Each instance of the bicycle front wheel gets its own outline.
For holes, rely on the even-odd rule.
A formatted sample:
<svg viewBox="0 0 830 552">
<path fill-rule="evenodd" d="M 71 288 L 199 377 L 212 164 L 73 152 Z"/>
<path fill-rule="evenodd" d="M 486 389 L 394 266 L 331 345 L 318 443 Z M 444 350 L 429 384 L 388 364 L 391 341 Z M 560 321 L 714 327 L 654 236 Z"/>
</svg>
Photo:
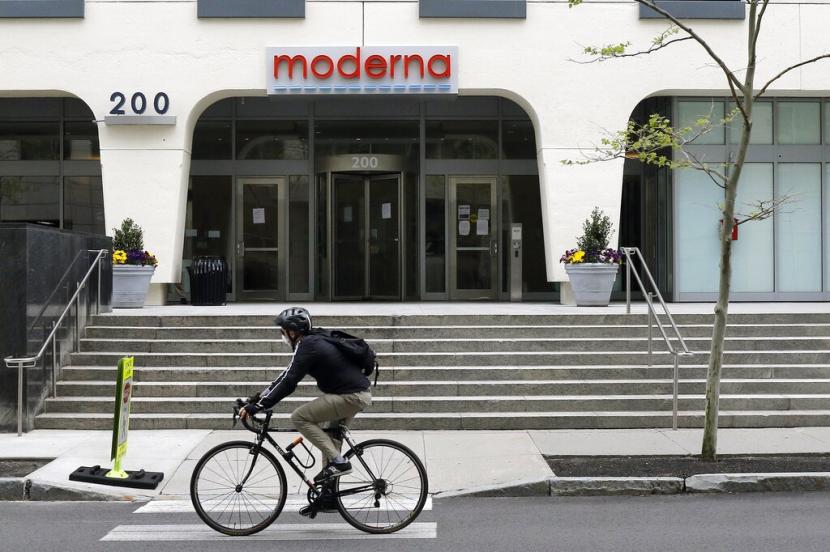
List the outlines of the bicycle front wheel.
<svg viewBox="0 0 830 552">
<path fill-rule="evenodd" d="M 287 487 L 284 471 L 275 458 L 268 450 L 260 447 L 258 455 L 254 456 L 255 443 L 242 441 L 232 441 L 213 448 L 199 460 L 192 475 L 190 489 L 192 503 L 199 517 L 209 526 L 217 531 L 234 536 L 250 535 L 265 529 L 280 515 L 286 501 Z"/>
<path fill-rule="evenodd" d="M 390 533 L 400 530 L 414 521 L 423 509 L 428 495 L 428 482 L 425 468 L 415 453 L 400 443 L 389 440 L 376 439 L 360 443 L 344 455 L 352 465 L 352 472 L 337 479 L 337 504 L 342 517 L 352 526 L 369 533 Z"/>
</svg>

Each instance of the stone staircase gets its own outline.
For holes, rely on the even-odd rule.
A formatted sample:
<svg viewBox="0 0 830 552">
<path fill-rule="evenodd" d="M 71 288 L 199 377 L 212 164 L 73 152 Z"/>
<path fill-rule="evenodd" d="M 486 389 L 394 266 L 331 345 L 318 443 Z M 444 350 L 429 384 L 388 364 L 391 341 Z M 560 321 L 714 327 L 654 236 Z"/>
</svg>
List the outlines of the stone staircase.
<svg viewBox="0 0 830 552">
<path fill-rule="evenodd" d="M 653 366 L 648 366 L 645 315 L 594 314 L 530 315 L 319 316 L 314 324 L 342 329 L 367 338 L 378 352 L 381 369 L 372 407 L 358 417 L 354 427 L 368 429 L 522 429 L 671 427 L 672 358 L 659 336 L 654 341 Z M 270 316 L 142 316 L 104 315 L 94 317 L 69 365 L 63 368 L 57 397 L 48 399 L 35 424 L 38 429 L 111 429 L 116 365 L 120 356 L 135 355 L 136 371 L 131 420 L 132 429 L 230 428 L 233 400 L 262 390 L 290 360 L 290 351 L 279 339 Z M 732 314 L 730 317 L 721 392 L 721 427 L 781 427 L 830 425 L 830 314 Z M 706 368 L 712 315 L 688 314 L 674 316 L 694 356 L 681 358 L 680 427 L 702 427 Z M 318 392 L 310 378 L 275 409 L 277 425 L 289 427 L 288 413 Z"/>
</svg>

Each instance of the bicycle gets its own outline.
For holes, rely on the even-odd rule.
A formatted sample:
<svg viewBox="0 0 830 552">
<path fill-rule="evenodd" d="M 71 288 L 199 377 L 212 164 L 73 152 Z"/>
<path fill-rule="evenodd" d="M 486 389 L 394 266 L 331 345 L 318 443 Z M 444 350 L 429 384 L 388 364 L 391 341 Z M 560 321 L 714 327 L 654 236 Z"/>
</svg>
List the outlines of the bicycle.
<svg viewBox="0 0 830 552">
<path fill-rule="evenodd" d="M 297 437 L 283 450 L 269 433 L 292 431 L 287 429 L 269 428 L 273 412 L 268 410 L 264 418 L 253 416 L 241 420 L 244 427 L 257 435 L 255 442 L 231 441 L 219 445 L 206 452 L 195 466 L 190 485 L 191 500 L 198 516 L 214 530 L 233 536 L 251 535 L 263 530 L 276 520 L 285 505 L 287 494 L 287 485 L 285 472 L 273 453 L 263 446 L 268 441 L 307 487 L 307 499 L 312 508 L 309 518 L 325 510 L 325 502 L 333 499 L 340 514 L 350 525 L 364 532 L 375 534 L 391 533 L 402 529 L 414 521 L 423 509 L 428 495 L 428 482 L 425 468 L 415 453 L 402 444 L 386 439 L 374 439 L 355 444 L 346 426 L 340 424 L 327 430 L 336 440 L 347 442 L 349 448 L 343 456 L 352 463 L 352 473 L 318 485 L 305 476 L 305 471 L 315 466 L 315 459 L 301 437 Z M 311 463 L 302 463 L 293 450 L 300 444 L 309 454 Z M 235 427 L 243 401 L 238 399 L 233 415 Z"/>
</svg>

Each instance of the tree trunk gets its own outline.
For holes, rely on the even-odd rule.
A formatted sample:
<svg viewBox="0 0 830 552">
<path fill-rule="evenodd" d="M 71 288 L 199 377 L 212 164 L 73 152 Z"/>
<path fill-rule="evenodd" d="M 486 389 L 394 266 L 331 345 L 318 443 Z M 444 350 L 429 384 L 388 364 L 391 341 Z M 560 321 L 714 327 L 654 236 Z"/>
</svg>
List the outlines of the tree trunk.
<svg viewBox="0 0 830 552">
<path fill-rule="evenodd" d="M 720 384 L 731 282 L 731 235 L 733 223 L 738 182 L 742 171 L 749 143 L 752 123 L 751 118 L 754 88 L 756 18 L 757 0 L 750 3 L 748 38 L 748 62 L 744 84 L 746 92 L 742 100 L 747 119 L 743 120 L 742 136 L 737 158 L 726 182 L 722 224 L 720 231 L 720 265 L 718 299 L 714 312 L 714 323 L 708 363 L 704 428 L 701 456 L 704 461 L 715 461 L 717 454 L 717 438 Z"/>
</svg>

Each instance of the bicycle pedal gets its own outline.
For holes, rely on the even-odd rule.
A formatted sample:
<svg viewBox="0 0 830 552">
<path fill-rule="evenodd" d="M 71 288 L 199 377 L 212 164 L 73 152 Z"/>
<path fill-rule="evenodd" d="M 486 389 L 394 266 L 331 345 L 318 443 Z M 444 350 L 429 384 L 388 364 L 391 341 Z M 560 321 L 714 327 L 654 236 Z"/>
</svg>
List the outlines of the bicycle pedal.
<svg viewBox="0 0 830 552">
<path fill-rule="evenodd" d="M 304 507 L 299 510 L 299 514 L 304 517 L 308 517 L 310 519 L 314 519 L 318 513 L 317 508 L 313 505 L 309 505 Z"/>
</svg>

